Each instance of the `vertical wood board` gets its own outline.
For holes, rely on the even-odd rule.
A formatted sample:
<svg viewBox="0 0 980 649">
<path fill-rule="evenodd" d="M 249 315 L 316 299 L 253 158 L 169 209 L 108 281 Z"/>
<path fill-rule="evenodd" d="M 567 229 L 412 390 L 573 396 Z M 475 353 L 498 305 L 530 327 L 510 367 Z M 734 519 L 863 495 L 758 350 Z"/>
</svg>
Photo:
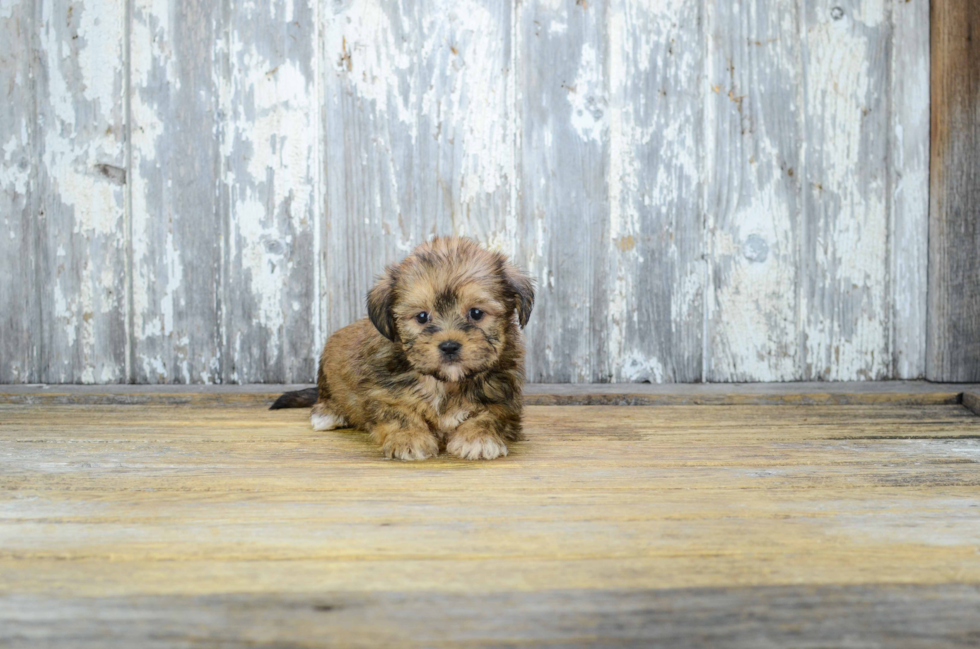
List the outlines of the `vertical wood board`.
<svg viewBox="0 0 980 649">
<path fill-rule="evenodd" d="M 273 2 L 231 4 L 228 15 L 228 72 L 222 80 L 223 114 L 227 122 L 222 126 L 223 183 L 228 202 L 223 279 L 223 381 L 232 383 L 281 382 L 312 379 L 315 375 L 316 304 L 314 275 L 320 242 L 314 237 L 314 222 L 322 217 L 315 186 L 319 159 L 316 68 L 317 38 L 315 3 L 311 0 L 277 0 Z"/>
<path fill-rule="evenodd" d="M 434 230 L 421 215 L 418 199 L 419 176 L 417 55 L 420 37 L 415 3 L 369 1 L 354 3 L 335 3 L 322 7 L 322 135 L 324 139 L 323 178 L 326 206 L 322 233 L 323 265 L 320 297 L 325 333 L 342 327 L 365 315 L 365 294 L 386 264 L 399 260 Z"/>
<path fill-rule="evenodd" d="M 892 379 L 921 379 L 925 372 L 927 316 L 928 219 L 922 217 L 929 211 L 929 137 L 930 129 L 929 0 L 894 0 L 891 4 L 893 30 L 889 76 L 890 95 L 889 156 L 888 160 L 890 212 L 889 232 L 890 276 L 892 308 L 891 321 Z"/>
<path fill-rule="evenodd" d="M 537 284 L 536 308 L 527 330 L 528 376 L 531 381 L 589 382 L 594 379 L 595 339 L 605 333 L 591 329 L 594 297 L 594 251 L 609 211 L 607 177 L 609 117 L 608 75 L 603 2 L 552 2 L 536 0 L 518 5 L 518 32 L 521 138 L 520 188 L 523 248 L 521 254 Z"/>
<path fill-rule="evenodd" d="M 929 287 L 927 376 L 930 380 L 963 381 L 980 381 L 980 13 L 971 0 L 934 0 L 932 7 L 932 100 L 931 191 L 929 217 Z"/>
<path fill-rule="evenodd" d="M 655 5 L 625 0 L 610 3 L 605 20 L 605 33 L 609 89 L 607 170 L 608 211 L 593 250 L 593 304 L 590 327 L 594 333 L 592 381 L 635 382 L 686 382 L 702 380 L 703 260 L 702 158 L 703 42 L 701 2 L 681 0 Z"/>
<path fill-rule="evenodd" d="M 128 336 L 126 313 L 127 276 L 126 195 L 127 172 L 125 79 L 126 9 L 124 0 L 40 0 L 37 15 L 38 52 L 37 107 L 39 151 L 38 188 L 40 203 L 35 223 L 40 232 L 37 289 L 42 311 L 36 335 L 40 336 L 39 380 L 52 383 L 114 383 L 126 381 Z"/>
<path fill-rule="evenodd" d="M 221 52 L 223 48 L 221 4 L 195 0 L 133 0 L 131 48 L 132 178 L 133 315 L 134 381 L 141 383 L 215 383 L 221 381 L 220 313 L 222 308 L 220 290 L 221 219 L 219 139 L 221 135 L 219 81 L 224 66 Z"/>
<path fill-rule="evenodd" d="M 37 184 L 37 139 L 33 68 L 35 6 L 32 0 L 4 0 L 0 5 L 0 383 L 25 383 L 38 381 L 37 362 L 40 341 L 36 329 L 40 319 L 37 284 L 35 235 L 39 195 Z"/>
<path fill-rule="evenodd" d="M 711 267 L 708 276 L 708 303 L 705 327 L 706 381 L 800 380 L 803 375 L 803 338 L 800 315 L 803 155 L 804 141 L 803 60 L 798 34 L 801 8 L 796 0 L 767 0 L 732 3 L 724 1 L 708 3 L 708 92 L 705 100 L 706 154 L 706 236 Z"/>
<path fill-rule="evenodd" d="M 888 92 L 889 26 L 886 0 L 822 0 L 804 3 L 801 40 L 803 49 L 805 131 L 804 146 L 802 269 L 802 302 L 806 367 L 804 380 L 883 379 L 891 375 L 892 357 L 889 341 L 891 326 L 891 302 L 888 290 L 889 253 L 887 191 Z"/>
</svg>

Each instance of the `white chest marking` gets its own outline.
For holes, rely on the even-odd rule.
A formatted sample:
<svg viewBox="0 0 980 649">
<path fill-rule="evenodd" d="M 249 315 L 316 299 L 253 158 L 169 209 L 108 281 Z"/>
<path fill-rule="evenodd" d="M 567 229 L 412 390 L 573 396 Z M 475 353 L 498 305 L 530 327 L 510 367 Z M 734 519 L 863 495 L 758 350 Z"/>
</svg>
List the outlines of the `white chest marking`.
<svg viewBox="0 0 980 649">
<path fill-rule="evenodd" d="M 446 394 L 444 385 L 432 376 L 426 376 L 421 379 L 418 385 L 417 391 L 420 396 L 427 401 L 432 408 L 437 412 Z"/>
</svg>

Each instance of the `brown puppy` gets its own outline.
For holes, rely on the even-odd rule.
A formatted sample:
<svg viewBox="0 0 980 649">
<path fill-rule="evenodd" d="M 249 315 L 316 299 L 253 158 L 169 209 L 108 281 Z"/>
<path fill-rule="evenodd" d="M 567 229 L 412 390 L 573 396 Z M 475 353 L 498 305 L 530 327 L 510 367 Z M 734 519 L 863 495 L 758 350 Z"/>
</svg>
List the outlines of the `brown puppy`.
<svg viewBox="0 0 980 649">
<path fill-rule="evenodd" d="M 508 453 L 506 442 L 522 439 L 522 392 L 524 377 L 524 349 L 518 325 L 523 329 L 531 313 L 534 297 L 532 282 L 498 253 L 489 252 L 467 238 L 448 237 L 422 244 L 399 264 L 390 266 L 367 296 L 368 317 L 333 333 L 321 354 L 317 389 L 285 393 L 271 408 L 313 406 L 311 421 L 316 431 L 351 426 L 367 430 L 387 458 L 421 460 L 437 455 L 442 447 L 458 458 L 491 460 Z"/>
</svg>

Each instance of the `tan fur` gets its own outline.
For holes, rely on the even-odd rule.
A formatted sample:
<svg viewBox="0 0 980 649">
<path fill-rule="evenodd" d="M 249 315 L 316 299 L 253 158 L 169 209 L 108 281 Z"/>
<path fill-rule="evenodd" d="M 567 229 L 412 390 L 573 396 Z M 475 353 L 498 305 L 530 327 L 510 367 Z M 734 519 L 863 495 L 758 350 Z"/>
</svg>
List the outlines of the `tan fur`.
<svg viewBox="0 0 980 649">
<path fill-rule="evenodd" d="M 437 455 L 442 447 L 457 457 L 468 459 L 494 459 L 507 454 L 506 443 L 522 439 L 522 392 L 524 377 L 524 353 L 521 332 L 533 305 L 532 283 L 499 254 L 486 251 L 466 238 L 439 238 L 420 246 L 401 263 L 390 267 L 368 295 L 369 316 L 332 334 L 321 355 L 318 377 L 318 398 L 312 412 L 313 425 L 332 426 L 341 421 L 368 431 L 387 458 L 419 460 Z M 447 340 L 461 343 L 456 361 L 447 359 L 438 346 Z M 415 319 L 422 311 L 430 315 L 430 321 L 422 325 Z M 478 321 L 469 316 L 474 307 L 485 313 Z"/>
</svg>

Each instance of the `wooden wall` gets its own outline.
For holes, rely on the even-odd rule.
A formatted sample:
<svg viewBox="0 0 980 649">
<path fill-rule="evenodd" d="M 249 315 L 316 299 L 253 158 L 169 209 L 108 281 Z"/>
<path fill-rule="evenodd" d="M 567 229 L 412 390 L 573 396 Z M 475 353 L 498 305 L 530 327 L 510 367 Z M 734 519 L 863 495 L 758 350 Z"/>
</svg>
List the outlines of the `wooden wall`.
<svg viewBox="0 0 980 649">
<path fill-rule="evenodd" d="M 936 0 L 932 6 L 932 123 L 929 276 L 929 313 L 927 355 L 927 378 L 941 381 L 980 381 L 980 9 L 973 0 Z"/>
<path fill-rule="evenodd" d="M 292 382 L 313 378 L 315 352 L 330 332 L 364 314 L 363 297 L 375 274 L 433 233 L 465 233 L 512 255 L 538 279 L 538 302 L 527 331 L 532 381 L 757 381 L 916 378 L 926 370 L 929 145 L 929 8 L 927 0 L 384 0 L 0 0 L 0 382 Z"/>
</svg>

